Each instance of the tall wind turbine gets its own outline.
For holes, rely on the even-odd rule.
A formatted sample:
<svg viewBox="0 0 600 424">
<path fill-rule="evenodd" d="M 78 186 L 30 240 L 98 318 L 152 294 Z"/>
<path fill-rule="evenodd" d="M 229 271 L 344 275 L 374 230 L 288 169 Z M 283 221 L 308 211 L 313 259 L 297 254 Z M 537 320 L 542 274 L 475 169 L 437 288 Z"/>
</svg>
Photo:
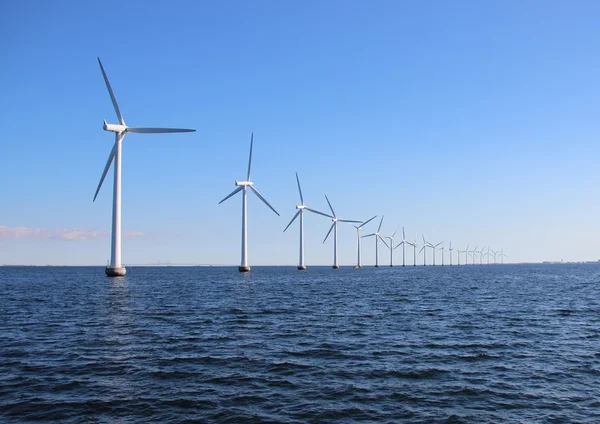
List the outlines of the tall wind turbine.
<svg viewBox="0 0 600 424">
<path fill-rule="evenodd" d="M 473 250 L 472 252 L 471 250 L 473 261 L 473 265 L 477 264 L 476 263 L 476 253 L 478 252 L 477 249 L 478 246 L 476 246 Z"/>
<path fill-rule="evenodd" d="M 423 233 L 422 235 L 423 241 L 423 245 L 419 252 L 423 251 L 423 266 L 426 266 L 426 248 L 430 246 L 427 245 L 429 244 L 425 239 Z"/>
<path fill-rule="evenodd" d="M 435 266 L 435 254 L 437 247 L 443 243 L 444 242 L 437 243 L 439 244 L 433 245 L 433 244 L 428 242 L 428 247 L 432 248 L 433 254 L 433 266 Z"/>
<path fill-rule="evenodd" d="M 393 250 L 395 249 L 393 243 L 394 238 L 398 230 L 399 229 L 396 229 L 392 236 L 387 236 L 383 238 L 389 239 L 390 243 L 388 247 L 390 251 L 390 267 L 393 267 Z"/>
<path fill-rule="evenodd" d="M 496 264 L 496 259 L 498 252 L 496 251 L 491 250 L 491 251 L 493 255 L 494 260 L 494 264 Z"/>
<path fill-rule="evenodd" d="M 395 249 L 401 245 L 402 245 L 402 266 L 405 267 L 405 250 L 406 244 L 410 244 L 408 245 L 412 244 L 406 240 L 405 235 L 404 227 L 402 227 L 402 233 L 403 237 L 401 242 L 395 247 L 393 248 Z"/>
<path fill-rule="evenodd" d="M 361 260 L 361 245 L 360 238 L 361 240 L 360 232 L 362 228 L 363 227 L 372 220 L 378 216 L 375 216 L 373 217 L 357 226 L 358 225 L 353 226 L 356 228 L 357 232 L 357 264 L 354 268 L 360 268 L 362 267 Z"/>
<path fill-rule="evenodd" d="M 294 216 L 290 222 L 283 231 L 284 232 L 286 231 L 298 216 L 300 216 L 300 236 L 299 259 L 299 263 L 297 267 L 298 270 L 305 270 L 306 268 L 304 258 L 304 212 L 305 210 L 321 215 L 332 218 L 332 216 L 307 207 L 305 206 L 297 172 L 296 171 L 296 176 L 297 184 L 301 202 L 301 204 L 296 206 L 297 212 Z"/>
<path fill-rule="evenodd" d="M 248 263 L 247 232 L 247 189 L 250 188 L 259 199 L 263 201 L 273 212 L 279 216 L 279 214 L 258 191 L 254 186 L 254 184 L 250 179 L 253 144 L 253 134 L 252 132 L 251 139 L 248 168 L 246 181 L 239 181 L 235 180 L 236 189 L 219 202 L 220 205 L 223 202 L 239 192 L 242 191 L 242 232 L 241 255 L 241 263 L 238 269 L 241 272 L 246 272 L 250 271 L 250 267 Z"/>
<path fill-rule="evenodd" d="M 450 257 L 449 265 L 452 266 L 452 251 L 453 251 L 451 242 L 450 240 L 449 246 L 449 250 L 448 248 L 449 254 L 449 259 Z"/>
<path fill-rule="evenodd" d="M 410 245 L 413 246 L 413 266 L 416 266 L 416 251 L 418 246 L 416 240 L 416 236 L 414 242 L 406 242 Z"/>
<path fill-rule="evenodd" d="M 337 241 L 337 226 L 338 222 L 360 223 L 360 221 L 351 220 L 347 220 L 338 218 L 333 209 L 329 200 L 325 194 L 326 199 L 331 210 L 332 214 L 331 218 L 333 222 L 323 242 L 324 244 L 332 230 L 334 231 L 334 262 L 332 267 L 335 269 L 339 268 L 338 262 Z"/>
<path fill-rule="evenodd" d="M 95 194 L 93 200 L 94 202 L 113 161 L 115 162 L 114 171 L 113 204 L 111 242 L 111 256 L 110 263 L 105 269 L 106 276 L 124 276 L 126 273 L 126 268 L 122 266 L 121 259 L 121 167 L 122 141 L 127 133 L 139 133 L 143 134 L 162 133 L 191 132 L 196 131 L 192 129 L 162 128 L 134 127 L 128 127 L 125 123 L 112 89 L 101 62 L 98 57 L 98 62 L 114 108 L 120 124 L 108 124 L 104 119 L 103 130 L 115 133 L 115 142 L 110 153 Z"/>
<path fill-rule="evenodd" d="M 469 250 L 469 243 L 466 248 L 463 252 L 465 253 L 465 265 L 468 265 L 468 256 L 470 251 Z"/>
<path fill-rule="evenodd" d="M 480 265 L 483 265 L 483 259 L 485 247 L 481 247 L 483 248 L 479 251 L 480 257 Z"/>
<path fill-rule="evenodd" d="M 442 247 L 437 249 L 438 251 L 439 249 L 442 253 L 441 254 L 442 261 L 441 259 L 441 265 L 444 266 L 444 251 L 446 250 L 444 246 L 442 244 Z"/>
<path fill-rule="evenodd" d="M 502 261 L 504 261 L 504 257 L 507 257 L 507 255 L 503 253 L 503 248 L 501 248 L 501 251 L 499 257 L 500 255 L 501 260 L 501 264 L 505 263 Z"/>
<path fill-rule="evenodd" d="M 368 237 L 375 236 L 375 241 L 376 239 L 375 246 L 376 257 L 375 260 L 375 267 L 379 267 L 378 254 L 378 242 L 380 238 L 383 242 L 384 241 L 379 232 L 381 228 L 384 217 L 385 216 L 382 216 L 377 232 L 367 235 L 363 236 L 363 238 Z"/>
</svg>

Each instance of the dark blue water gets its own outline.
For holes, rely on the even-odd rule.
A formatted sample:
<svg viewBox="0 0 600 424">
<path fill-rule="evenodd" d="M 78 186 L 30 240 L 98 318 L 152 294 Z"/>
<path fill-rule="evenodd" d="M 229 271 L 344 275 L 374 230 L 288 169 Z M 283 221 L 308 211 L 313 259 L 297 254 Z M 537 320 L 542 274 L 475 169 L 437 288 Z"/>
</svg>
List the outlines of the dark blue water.
<svg viewBox="0 0 600 424">
<path fill-rule="evenodd" d="M 236 268 L 129 268 L 126 278 L 106 279 L 102 268 L 0 267 L 0 422 L 40 421 L 91 422 L 305 422 L 600 422 L 600 265 L 494 265 L 490 266 L 379 268 L 348 269 L 312 268 L 300 273 L 293 267 L 254 268 L 250 274 L 239 274 Z"/>
</svg>

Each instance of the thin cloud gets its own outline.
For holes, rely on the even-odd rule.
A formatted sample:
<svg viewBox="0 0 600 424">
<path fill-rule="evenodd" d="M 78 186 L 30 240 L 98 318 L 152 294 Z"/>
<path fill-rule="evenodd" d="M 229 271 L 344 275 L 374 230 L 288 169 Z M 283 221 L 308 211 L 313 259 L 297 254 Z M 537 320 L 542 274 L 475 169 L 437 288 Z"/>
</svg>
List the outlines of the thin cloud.
<svg viewBox="0 0 600 424">
<path fill-rule="evenodd" d="M 60 229 L 38 228 L 16 227 L 11 227 L 0 225 L 0 240 L 5 239 L 18 239 L 41 240 L 56 240 L 79 241 L 110 237 L 110 232 L 88 229 Z M 145 236 L 143 232 L 134 231 L 123 232 L 123 236 L 129 238 Z"/>
</svg>

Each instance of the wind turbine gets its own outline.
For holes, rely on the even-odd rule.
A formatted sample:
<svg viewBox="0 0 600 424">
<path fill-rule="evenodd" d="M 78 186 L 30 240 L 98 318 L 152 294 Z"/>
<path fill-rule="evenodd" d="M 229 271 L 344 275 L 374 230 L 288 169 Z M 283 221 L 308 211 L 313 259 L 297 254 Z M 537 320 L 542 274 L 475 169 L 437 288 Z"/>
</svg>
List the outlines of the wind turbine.
<svg viewBox="0 0 600 424">
<path fill-rule="evenodd" d="M 402 232 L 403 238 L 401 242 L 395 247 L 393 248 L 395 249 L 401 245 L 402 245 L 402 266 L 405 267 L 405 248 L 406 244 L 410 244 L 408 245 L 412 244 L 406 240 L 405 235 L 404 227 L 402 227 Z"/>
<path fill-rule="evenodd" d="M 429 243 L 425 240 L 423 233 L 422 235 L 423 241 L 423 245 L 419 252 L 423 251 L 423 266 L 426 266 L 426 248 L 427 248 Z"/>
<path fill-rule="evenodd" d="M 496 261 L 496 257 L 498 253 L 499 252 L 495 251 L 491 250 L 491 251 L 493 255 L 494 260 L 494 264 L 498 263 Z"/>
<path fill-rule="evenodd" d="M 376 257 L 375 260 L 375 267 L 379 267 L 378 254 L 378 242 L 380 238 L 384 243 L 385 243 L 379 232 L 381 228 L 384 217 L 385 216 L 382 216 L 377 232 L 367 235 L 363 236 L 363 238 L 368 237 L 375 236 L 376 243 L 375 244 Z"/>
<path fill-rule="evenodd" d="M 442 247 L 437 249 L 440 250 L 442 253 L 441 257 L 442 255 L 441 265 L 444 266 L 444 251 L 446 250 L 444 246 L 442 244 Z"/>
<path fill-rule="evenodd" d="M 468 265 L 468 256 L 470 251 L 469 250 L 469 243 L 466 248 L 463 252 L 465 253 L 465 265 Z"/>
<path fill-rule="evenodd" d="M 383 237 L 390 240 L 390 245 L 386 247 L 388 247 L 390 251 L 390 267 L 393 267 L 393 250 L 395 249 L 393 245 L 393 240 L 398 230 L 397 228 L 396 230 L 392 236 Z"/>
<path fill-rule="evenodd" d="M 357 231 L 357 256 L 358 254 L 357 260 L 357 264 L 354 268 L 360 268 L 362 267 L 361 260 L 361 245 L 360 241 L 361 237 L 360 235 L 360 231 L 362 228 L 364 226 L 378 216 L 375 216 L 359 225 L 358 226 L 354 225 Z"/>
<path fill-rule="evenodd" d="M 433 244 L 428 242 L 427 244 L 429 245 L 428 247 L 432 248 L 433 254 L 433 266 L 435 266 L 435 252 L 437 247 L 443 243 L 444 242 L 437 243 L 439 244 L 433 245 Z"/>
<path fill-rule="evenodd" d="M 299 259 L 299 263 L 297 267 L 298 270 L 305 270 L 306 268 L 304 258 L 304 212 L 305 210 L 321 215 L 332 218 L 332 216 L 307 207 L 305 206 L 297 172 L 296 171 L 296 176 L 297 184 L 301 202 L 301 204 L 296 206 L 297 212 L 294 216 L 290 222 L 283 231 L 284 232 L 286 231 L 298 216 L 300 216 L 300 236 Z"/>
<path fill-rule="evenodd" d="M 253 134 L 252 132 L 251 139 L 248 168 L 246 181 L 239 181 L 235 180 L 236 189 L 219 202 L 220 205 L 223 202 L 239 192 L 242 191 L 242 232 L 241 255 L 241 263 L 238 269 L 241 272 L 246 272 L 250 271 L 250 266 L 248 265 L 247 232 L 247 189 L 250 188 L 258 198 L 264 202 L 273 212 L 279 216 L 279 214 L 258 191 L 254 186 L 254 184 L 250 179 L 253 144 Z"/>
<path fill-rule="evenodd" d="M 449 265 L 452 266 L 452 251 L 453 251 L 451 242 L 450 240 L 449 246 L 449 250 L 448 248 L 449 253 L 449 257 L 450 261 Z"/>
<path fill-rule="evenodd" d="M 106 276 L 124 276 L 126 273 L 126 268 L 122 266 L 121 259 L 121 167 L 122 141 L 127 133 L 139 133 L 143 134 L 162 133 L 191 132 L 196 131 L 192 129 L 160 128 L 136 127 L 128 127 L 125 123 L 112 89 L 101 62 L 98 57 L 98 62 L 114 108 L 120 124 L 108 124 L 104 119 L 103 126 L 104 131 L 115 132 L 115 142 L 109 156 L 96 191 L 93 201 L 95 201 L 102 184 L 113 161 L 115 162 L 114 171 L 113 202 L 111 241 L 111 256 L 110 263 L 105 269 Z"/>
<path fill-rule="evenodd" d="M 473 265 L 477 264 L 476 263 L 476 253 L 478 252 L 477 249 L 478 246 L 476 246 L 471 252 L 473 260 Z"/>
<path fill-rule="evenodd" d="M 483 262 L 482 262 L 484 254 L 485 247 L 481 247 L 483 248 L 479 251 L 480 257 L 480 265 L 483 265 Z"/>
<path fill-rule="evenodd" d="M 507 257 L 507 255 L 503 253 L 503 249 L 502 247 L 499 257 L 500 255 L 501 260 L 501 264 L 503 264 L 504 257 Z"/>
<path fill-rule="evenodd" d="M 338 218 L 333 209 L 326 195 L 325 194 L 326 199 L 331 210 L 332 214 L 331 218 L 333 222 L 323 242 L 324 244 L 332 230 L 334 230 L 334 262 L 332 267 L 335 269 L 339 268 L 338 262 L 337 243 L 337 223 L 340 222 L 356 223 L 360 223 L 360 221 L 351 220 L 347 220 Z"/>
</svg>

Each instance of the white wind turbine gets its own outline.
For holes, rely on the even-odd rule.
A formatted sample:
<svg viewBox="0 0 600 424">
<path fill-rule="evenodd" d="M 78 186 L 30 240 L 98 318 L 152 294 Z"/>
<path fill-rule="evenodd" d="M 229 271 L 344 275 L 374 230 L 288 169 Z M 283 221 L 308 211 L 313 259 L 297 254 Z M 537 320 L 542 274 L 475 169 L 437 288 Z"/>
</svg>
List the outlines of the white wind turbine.
<svg viewBox="0 0 600 424">
<path fill-rule="evenodd" d="M 427 244 L 429 245 L 428 247 L 432 248 L 433 254 L 433 266 L 435 266 L 435 254 L 437 247 L 443 243 L 444 242 L 437 243 L 439 244 L 433 245 L 433 244 L 428 242 Z"/>
<path fill-rule="evenodd" d="M 465 253 L 465 265 L 468 265 L 468 256 L 470 251 L 469 250 L 469 243 L 466 248 L 463 252 Z"/>
<path fill-rule="evenodd" d="M 326 195 L 325 194 L 326 199 L 331 210 L 332 214 L 331 218 L 333 222 L 323 242 L 324 244 L 332 230 L 334 230 L 334 262 L 332 267 L 335 269 L 339 268 L 338 262 L 337 241 L 337 226 L 338 222 L 356 223 L 360 223 L 360 221 L 351 220 L 347 220 L 338 218 L 333 209 Z"/>
<path fill-rule="evenodd" d="M 504 261 L 504 257 L 507 257 L 507 255 L 503 253 L 503 248 L 501 248 L 501 251 L 499 257 L 500 255 L 501 260 L 501 264 L 505 263 L 502 261 Z"/>
<path fill-rule="evenodd" d="M 399 229 L 396 229 L 392 236 L 387 236 L 383 238 L 389 239 L 390 242 L 389 246 L 387 246 L 390 251 L 390 267 L 393 267 L 393 250 L 395 249 L 393 245 L 393 240 L 398 230 Z"/>
<path fill-rule="evenodd" d="M 368 237 L 375 236 L 376 243 L 375 244 L 375 250 L 376 254 L 375 263 L 375 267 L 379 267 L 378 254 L 378 242 L 380 238 L 384 243 L 385 243 L 379 232 L 381 228 L 384 217 L 385 216 L 382 216 L 377 232 L 367 235 L 363 236 L 363 238 Z"/>
<path fill-rule="evenodd" d="M 332 216 L 307 207 L 305 206 L 297 172 L 296 171 L 296 176 L 297 184 L 301 202 L 301 205 L 297 205 L 295 209 L 299 209 L 290 222 L 283 231 L 285 232 L 290 226 L 299 215 L 300 217 L 300 236 L 299 259 L 298 270 L 305 270 L 306 268 L 304 258 L 304 210 L 305 210 L 331 218 Z"/>
<path fill-rule="evenodd" d="M 362 228 L 363 227 L 368 223 L 377 217 L 376 215 L 368 220 L 358 225 L 358 226 L 354 225 L 357 231 L 357 264 L 354 268 L 360 268 L 362 267 L 361 260 L 361 245 L 360 238 L 361 240 L 360 232 Z"/>
<path fill-rule="evenodd" d="M 427 245 L 429 244 L 425 239 L 423 233 L 422 235 L 423 241 L 423 245 L 419 252 L 423 251 L 423 266 L 426 266 L 426 248 L 430 246 Z M 415 244 L 416 246 L 416 243 Z"/>
<path fill-rule="evenodd" d="M 115 142 L 109 156 L 93 199 L 95 201 L 100 189 L 113 161 L 115 162 L 114 171 L 113 202 L 111 241 L 111 256 L 110 263 L 105 269 L 106 276 L 124 276 L 126 273 L 126 268 L 122 266 L 121 259 L 121 163 L 122 141 L 127 133 L 139 133 L 143 134 L 162 133 L 191 132 L 196 131 L 192 129 L 160 128 L 136 127 L 129 127 L 126 125 L 100 59 L 98 57 L 98 62 L 114 108 L 120 124 L 108 124 L 104 119 L 103 130 L 115 133 Z"/>
<path fill-rule="evenodd" d="M 413 266 L 416 266 L 416 251 L 418 247 L 416 240 L 416 235 L 415 237 L 415 241 L 411 243 L 412 242 L 406 242 L 410 245 L 413 246 Z"/>
<path fill-rule="evenodd" d="M 452 251 L 453 251 L 451 242 L 450 240 L 449 246 L 449 250 L 448 248 L 450 261 L 449 265 L 452 266 Z"/>
<path fill-rule="evenodd" d="M 498 252 L 496 251 L 491 250 L 491 251 L 493 255 L 494 260 L 494 264 L 496 264 L 496 259 Z"/>
<path fill-rule="evenodd" d="M 444 251 L 446 250 L 444 246 L 442 244 L 442 247 L 437 249 L 438 251 L 439 249 L 442 253 L 441 256 L 442 260 L 441 261 L 441 265 L 444 266 Z"/>
<path fill-rule="evenodd" d="M 264 202 L 273 212 L 279 216 L 279 214 L 258 191 L 254 186 L 254 183 L 250 181 L 251 165 L 253 145 L 253 134 L 252 132 L 247 175 L 246 181 L 239 181 L 235 180 L 236 189 L 219 202 L 220 205 L 223 202 L 239 192 L 242 191 L 242 232 L 241 255 L 241 263 L 238 269 L 241 272 L 246 272 L 250 271 L 250 266 L 248 265 L 247 244 L 247 188 L 250 188 L 258 198 Z"/>
<path fill-rule="evenodd" d="M 483 259 L 485 247 L 481 247 L 483 248 L 479 251 L 480 257 L 480 265 L 483 265 Z"/>
<path fill-rule="evenodd" d="M 405 234 L 404 227 L 402 227 L 402 232 L 403 238 L 401 242 L 395 247 L 393 248 L 395 249 L 402 245 L 402 266 L 405 267 L 405 248 L 406 244 L 412 245 L 412 243 L 408 242 L 405 237 Z"/>
</svg>

